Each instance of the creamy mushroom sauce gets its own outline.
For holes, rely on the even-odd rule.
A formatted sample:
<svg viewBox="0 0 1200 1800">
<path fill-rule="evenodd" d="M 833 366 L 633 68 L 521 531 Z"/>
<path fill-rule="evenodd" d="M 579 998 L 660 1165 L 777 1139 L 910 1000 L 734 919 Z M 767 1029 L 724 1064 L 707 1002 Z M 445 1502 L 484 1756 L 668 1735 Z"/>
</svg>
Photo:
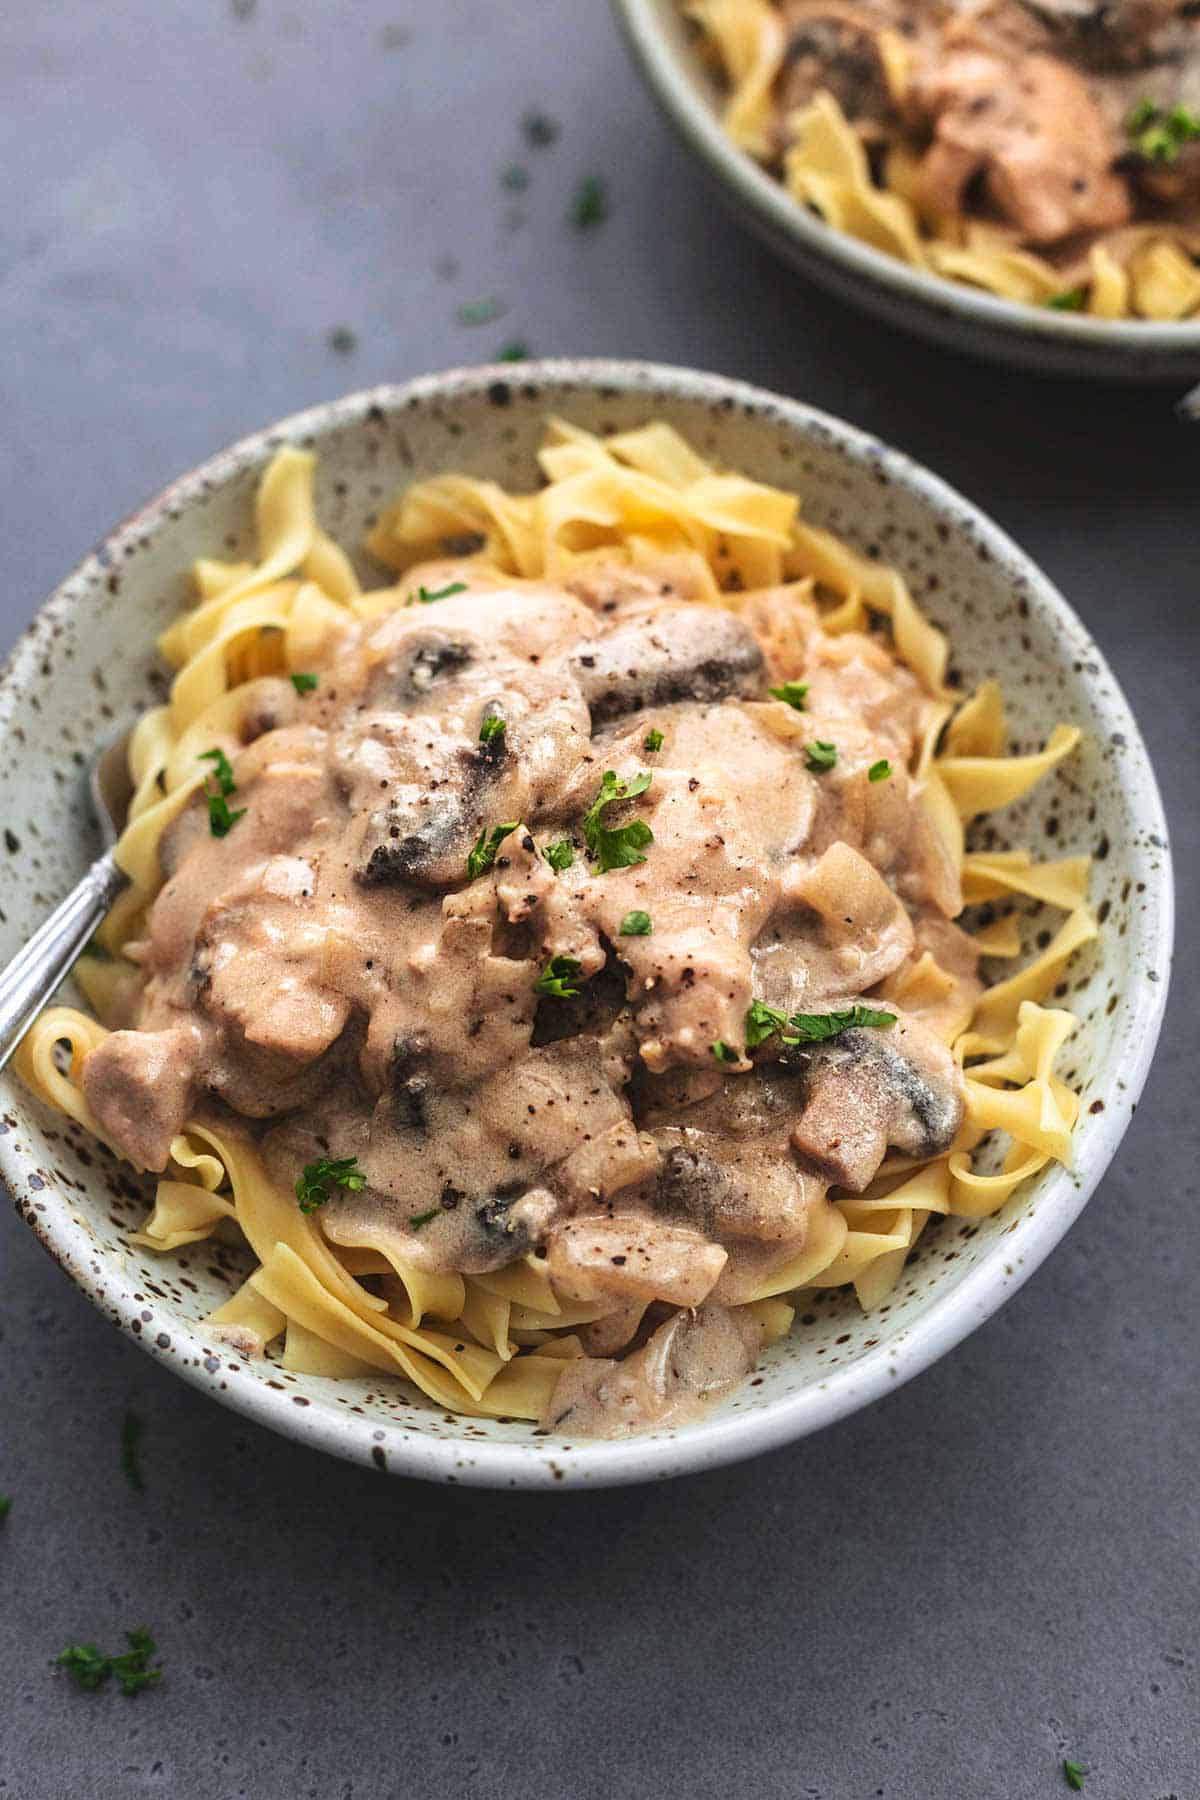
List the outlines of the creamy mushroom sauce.
<svg viewBox="0 0 1200 1800">
<path fill-rule="evenodd" d="M 962 905 L 957 874 L 928 823 L 909 770 L 931 704 L 881 636 L 825 634 L 812 607 L 791 600 L 805 643 L 805 711 L 766 697 L 774 675 L 741 615 L 698 603 L 682 586 L 613 565 L 558 588 L 441 564 L 414 571 L 406 587 L 462 590 L 347 630 L 303 695 L 284 677 L 247 683 L 238 733 L 224 742 L 244 815 L 219 838 L 198 795 L 162 838 L 163 883 L 140 939 L 125 948 L 144 978 L 124 1023 L 85 1059 L 82 1086 L 104 1133 L 139 1165 L 160 1171 L 185 1120 L 206 1115 L 253 1134 L 273 1179 L 289 1191 L 308 1162 L 355 1156 L 367 1185 L 334 1193 L 317 1217 L 334 1244 L 389 1241 L 408 1264 L 478 1274 L 538 1253 L 561 1297 L 604 1313 L 580 1330 L 588 1356 L 565 1367 L 545 1424 L 606 1435 L 683 1420 L 745 1376 L 761 1345 L 748 1302 L 770 1273 L 828 1233 L 830 1186 L 861 1193 L 890 1148 L 916 1158 L 944 1151 L 962 1120 L 962 1078 L 939 1036 L 881 995 L 930 948 L 972 1001 L 979 990 L 972 945 L 951 921 Z M 777 1037 L 746 1053 L 746 1012 L 754 998 L 792 1014 L 844 1008 L 865 997 L 898 1017 L 892 1030 L 863 1028 L 784 1052 Z M 651 775 L 644 793 L 605 809 L 605 826 L 642 818 L 654 833 L 641 862 L 600 873 L 580 827 L 606 772 Z M 480 834 L 514 821 L 489 870 L 470 880 L 467 859 Z M 574 998 L 537 991 L 550 957 L 578 964 Z M 836 744 L 836 766 L 810 770 L 807 743 Z M 566 840 L 573 861 L 556 871 L 543 852 Z M 622 934 L 627 914 L 649 914 L 649 934 Z M 481 742 L 486 717 L 503 719 L 504 733 Z"/>
<path fill-rule="evenodd" d="M 788 42 L 775 93 L 775 131 L 780 159 L 792 138 L 792 117 L 822 89 L 831 92 L 866 143 L 879 151 L 898 141 L 920 156 L 915 183 L 923 208 L 933 215 L 988 217 L 1012 228 L 1016 241 L 1068 266 L 1098 237 L 1110 242 L 1135 221 L 1167 221 L 1193 234 L 1200 225 L 1200 141 L 1183 142 L 1170 161 L 1139 154 L 1129 119 L 1144 101 L 1166 113 L 1182 105 L 1200 121 L 1200 11 L 1193 0 L 778 0 Z M 889 32 L 899 43 L 908 69 L 903 102 L 896 103 L 885 72 Z"/>
</svg>

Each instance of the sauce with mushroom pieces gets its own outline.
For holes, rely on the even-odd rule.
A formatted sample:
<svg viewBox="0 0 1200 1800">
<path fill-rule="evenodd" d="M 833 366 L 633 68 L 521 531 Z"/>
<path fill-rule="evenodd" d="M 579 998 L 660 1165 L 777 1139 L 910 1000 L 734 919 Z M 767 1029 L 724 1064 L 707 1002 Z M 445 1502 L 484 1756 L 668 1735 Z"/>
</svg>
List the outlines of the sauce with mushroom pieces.
<svg viewBox="0 0 1200 1800">
<path fill-rule="evenodd" d="M 198 795 L 163 836 L 163 885 L 129 954 L 144 980 L 131 1017 L 85 1059 L 82 1086 L 103 1131 L 137 1163 L 160 1171 L 185 1120 L 206 1115 L 252 1136 L 281 1189 L 320 1157 L 356 1158 L 361 1187 L 333 1186 L 314 1216 L 332 1243 L 385 1245 L 411 1266 L 479 1275 L 536 1251 L 561 1297 L 593 1313 L 546 1415 L 574 1433 L 614 1434 L 682 1420 L 741 1380 L 761 1348 L 760 1327 L 746 1305 L 765 1276 L 819 1239 L 831 1185 L 861 1192 L 890 1148 L 923 1157 L 947 1148 L 962 1121 L 962 1078 L 929 1019 L 882 998 L 935 946 L 968 1008 L 978 988 L 970 942 L 949 923 L 962 898 L 907 772 L 931 705 L 877 637 L 824 634 L 815 610 L 801 607 L 809 692 L 801 713 L 767 696 L 778 675 L 739 614 L 648 594 L 646 580 L 615 567 L 574 592 L 469 572 L 464 592 L 351 628 L 330 645 L 314 692 L 271 677 L 247 684 L 239 729 L 223 742 L 244 816 L 216 837 Z M 896 1024 L 793 1045 L 774 1035 L 747 1049 L 747 1010 L 758 1000 L 788 1016 L 881 1005 Z M 807 745 L 835 745 L 834 763 L 814 766 Z M 569 845 L 570 863 L 547 861 L 548 845 Z M 619 795 L 597 812 L 602 784 Z"/>
</svg>

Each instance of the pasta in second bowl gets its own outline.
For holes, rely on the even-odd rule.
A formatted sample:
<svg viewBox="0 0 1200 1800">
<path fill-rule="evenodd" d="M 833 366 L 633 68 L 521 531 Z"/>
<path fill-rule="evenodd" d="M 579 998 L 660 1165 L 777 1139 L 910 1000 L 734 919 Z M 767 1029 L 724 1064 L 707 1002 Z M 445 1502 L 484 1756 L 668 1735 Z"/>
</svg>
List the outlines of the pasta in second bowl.
<svg viewBox="0 0 1200 1800">
<path fill-rule="evenodd" d="M 780 0 L 613 0 L 641 67 L 665 110 L 742 215 L 779 253 L 845 300 L 934 339 L 1000 360 L 1103 380 L 1185 380 L 1200 370 L 1200 293 L 1190 199 L 1167 200 L 1194 165 L 1196 117 L 1185 107 L 1154 106 L 1159 84 L 1178 75 L 1169 56 L 1144 71 L 1131 56 L 1094 77 L 1109 107 L 1105 114 L 1070 61 L 1070 25 L 1085 31 L 1084 9 L 1013 7 L 995 27 L 1002 55 L 976 49 L 969 9 L 920 12 L 807 8 Z M 923 66 L 937 77 L 921 88 L 915 46 L 922 30 L 936 38 L 939 18 L 959 50 L 928 48 Z M 934 135 L 917 102 L 927 89 L 951 109 Z M 1041 114 L 1031 126 L 1012 97 L 1020 84 Z M 984 76 L 1002 69 L 993 85 L 1011 101 L 998 109 Z M 1097 141 L 1086 167 L 1082 145 L 1093 123 Z M 987 130 L 1009 134 L 995 156 Z M 990 181 L 1000 200 L 973 198 Z M 1181 14 L 1180 32 L 1196 35 L 1195 23 Z M 966 95 L 954 85 L 959 76 L 975 84 Z M 1064 203 L 1056 208 L 1046 190 L 1049 182 Z M 1015 72 L 1002 57 L 1026 59 Z"/>
<path fill-rule="evenodd" d="M 213 839 L 235 843 L 244 813 L 213 821 L 247 756 L 223 735 L 223 711 L 249 693 L 260 711 L 281 651 L 304 723 L 291 728 L 298 755 L 316 712 L 333 701 L 297 663 L 318 665 L 323 607 L 357 608 L 370 632 L 398 632 L 404 643 L 469 631 L 473 599 L 457 579 L 420 581 L 419 596 L 440 604 L 397 614 L 397 588 L 370 554 L 355 559 L 378 599 L 362 599 L 351 563 L 332 544 L 356 549 L 369 530 L 371 550 L 393 568 L 423 562 L 433 541 L 461 561 L 470 585 L 472 564 L 461 534 L 471 527 L 502 532 L 493 552 L 514 576 L 596 584 L 615 484 L 656 553 L 676 556 L 675 581 L 687 573 L 678 543 L 666 541 L 682 519 L 714 557 L 706 580 L 723 590 L 728 644 L 700 664 L 708 703 L 736 665 L 742 614 L 765 645 L 781 698 L 736 702 L 741 729 L 777 742 L 781 772 L 800 746 L 789 744 L 804 729 L 798 694 L 788 688 L 790 642 L 809 596 L 823 608 L 822 629 L 867 648 L 876 705 L 891 678 L 884 650 L 853 634 L 873 617 L 916 673 L 897 689 L 928 750 L 912 753 L 919 780 L 953 800 L 944 829 L 955 839 L 958 817 L 1000 804 L 964 865 L 967 899 L 999 906 L 975 947 L 989 956 L 1011 957 L 1023 936 L 1027 974 L 1006 981 L 1012 963 L 990 963 L 994 985 L 973 1020 L 974 1041 L 960 1036 L 975 1004 L 908 951 L 909 976 L 860 986 L 915 1023 L 886 1033 L 930 1075 L 932 1051 L 919 1050 L 922 1017 L 971 1058 L 966 1083 L 978 1140 L 989 1129 L 1011 1130 L 1018 1145 L 1002 1173 L 986 1142 L 924 1172 L 900 1165 L 882 1188 L 863 1188 L 879 1155 L 860 1173 L 840 1162 L 852 1201 L 835 1203 L 840 1249 L 820 1234 L 780 1287 L 743 1271 L 733 1299 L 757 1334 L 755 1348 L 772 1339 L 755 1376 L 697 1425 L 683 1414 L 649 1418 L 649 1435 L 605 1444 L 565 1435 L 570 1412 L 546 1408 L 562 1365 L 555 1358 L 579 1356 L 578 1336 L 611 1322 L 612 1304 L 580 1304 L 569 1245 L 550 1243 L 555 1288 L 535 1266 L 487 1275 L 488 1256 L 459 1253 L 464 1209 L 426 1230 L 431 1216 L 416 1190 L 404 1192 L 398 1255 L 354 1194 L 306 1190 L 308 1204 L 280 1204 L 309 1148 L 284 1145 L 285 1180 L 270 1195 L 234 1165 L 243 1152 L 192 1127 L 174 1140 L 157 1207 L 144 1223 L 150 1196 L 76 1128 L 95 1100 L 105 1135 L 152 1168 L 163 1154 L 123 1137 L 125 1078 L 69 1087 L 55 1067 L 52 1044 L 64 1038 L 86 1052 L 105 1037 L 84 1015 L 57 1012 L 22 1053 L 22 1073 L 73 1117 L 64 1136 L 57 1120 L 11 1084 L 1 1156 L 26 1215 L 93 1298 L 188 1377 L 290 1434 L 399 1471 L 482 1483 L 638 1480 L 749 1453 L 798 1434 L 870 1398 L 948 1347 L 1040 1259 L 1080 1206 L 1121 1135 L 1161 1011 L 1171 895 L 1152 778 L 1122 699 L 1073 616 L 1024 561 L 963 502 L 896 456 L 818 415 L 716 379 L 632 366 L 545 365 L 522 372 L 519 386 L 493 370 L 363 396 L 292 421 L 242 445 L 170 490 L 121 532 L 50 603 L 11 669 L 1 717 L 12 755 L 29 740 L 29 815 L 9 825 L 19 844 L 35 841 L 48 866 L 47 819 L 62 863 L 38 873 L 42 889 L 66 884 L 73 842 L 70 785 L 55 775 L 42 720 L 84 716 L 60 732 L 69 745 L 103 735 L 101 721 L 163 699 L 150 642 L 165 630 L 165 649 L 181 673 L 166 708 L 151 711 L 136 754 L 148 779 L 164 769 L 167 800 L 149 794 L 139 817 L 184 809 L 197 786 L 188 747 L 211 761 L 209 812 Z M 637 729 L 639 756 L 660 759 L 662 797 L 630 783 L 656 827 L 665 819 L 660 868 L 667 867 L 671 783 L 688 800 L 679 772 L 681 742 L 688 757 L 708 756 L 702 730 L 737 722 L 669 685 L 658 690 L 666 733 Z M 745 1083 L 754 1064 L 773 1056 L 772 1030 L 783 1042 L 830 1028 L 829 1017 L 788 1019 L 758 999 L 754 1034 L 729 1007 L 693 1059 Z M 565 873 L 541 845 L 553 873 L 540 877 L 615 933 L 644 855 L 626 847 L 614 874 Z M 491 901 L 487 846 L 449 876 L 456 893 L 445 903 L 464 917 Z M 618 928 L 641 940 L 621 960 L 669 959 L 668 915 L 661 914 L 655 943 L 646 912 L 628 912 Z M 694 1019 L 673 1014 L 665 995 L 651 1019 L 662 1045 L 642 1036 L 642 1058 L 668 1066 L 672 1030 L 685 1043 Z M 858 778 L 828 773 L 835 746 L 807 745 L 808 767 L 789 805 Z M 45 904 L 18 858 L 10 951 Z M 629 696 L 596 687 L 591 714 L 606 756 Z M 446 847 L 391 832 L 368 861 L 436 859 Z M 317 451 L 316 514 L 328 535 L 290 542 Z M 81 984 L 103 1013 L 121 1014 L 110 968 L 86 965 Z M 862 791 L 890 795 L 877 745 L 863 739 Z M 566 1005 L 581 963 L 537 984 L 551 1013 Z M 989 761 L 1004 734 L 992 678 L 1003 679 L 1017 756 Z M 658 1109 L 639 1113 L 643 1155 L 669 1151 Z M 182 613 L 180 571 L 200 556 L 201 609 Z M 110 947 L 144 936 L 130 925 L 139 897 L 111 922 Z M 1091 898 L 1106 928 L 1097 937 L 1083 902 L 1088 854 L 1097 856 Z M 249 1262 L 218 1223 L 231 1210 L 254 1246 Z M 749 590 L 791 577 L 783 611 Z M 508 500 L 537 486 L 536 450 L 550 483 L 537 503 Z M 88 663 L 84 678 L 73 668 L 87 600 Z M 433 1398 L 434 1407 L 387 1372 L 396 1361 Z M 259 561 L 285 584 L 253 598 Z M 877 1028 L 895 1022 L 870 1006 L 846 1022 Z M 259 830 L 248 762 L 244 835 Z M 834 696 L 813 689 L 813 718 L 829 719 Z M 40 671 L 43 637 L 60 643 L 50 674 Z M 852 723 L 838 723 L 843 760 L 855 756 Z M 273 715 L 256 727 L 283 742 L 290 727 Z M 279 1022 L 255 1022 L 254 1042 L 276 1041 Z M 780 1006 L 762 962 L 755 993 Z M 333 1198 L 323 1239 L 308 1215 Z M 520 710 L 511 713 L 512 755 L 520 763 Z M 604 958 L 580 949 L 586 983 Z M 235 758 L 196 748 L 215 735 Z M 918 703 L 918 680 L 947 700 Z M 1013 893 L 1023 895 L 1020 918 L 1003 916 Z M 269 464 L 255 532 L 253 496 Z M 507 1154 L 528 1158 L 541 1152 L 514 1140 Z M 127 657 L 130 642 L 148 646 L 140 666 Z M 821 655 L 844 666 L 836 636 Z M 459 1266 L 484 1272 L 464 1278 L 438 1272 Z M 308 584 L 285 586 L 300 561 Z M 953 655 L 943 683 L 944 627 Z M 939 740 L 942 721 L 955 710 L 950 738 Z M 138 831 L 125 866 L 138 870 Z M 599 505 L 595 481 L 605 484 L 609 514 Z M 1036 802 L 1020 798 L 1044 774 Z M 1074 1157 L 1072 1174 L 1046 1157 Z M 254 1334 L 277 1341 L 265 1358 Z M 388 506 L 398 490 L 410 493 L 404 508 Z M 1073 1148 L 1067 1144 L 1071 1114 L 1079 1114 Z M 543 1432 L 510 1416 L 545 1419 Z M 1061 717 L 1083 732 L 1051 731 Z M 344 1293 L 331 1314 L 322 1294 Z M 620 806 L 609 815 L 615 844 Z"/>
</svg>

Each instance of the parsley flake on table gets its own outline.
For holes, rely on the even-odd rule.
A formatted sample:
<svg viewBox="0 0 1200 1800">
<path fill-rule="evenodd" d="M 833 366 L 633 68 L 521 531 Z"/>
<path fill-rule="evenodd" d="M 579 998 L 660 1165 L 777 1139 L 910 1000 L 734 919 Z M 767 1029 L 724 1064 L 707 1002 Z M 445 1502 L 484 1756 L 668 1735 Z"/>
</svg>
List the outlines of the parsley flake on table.
<svg viewBox="0 0 1200 1800">
<path fill-rule="evenodd" d="M 6 1519 L 12 1507 L 12 1500 L 10 1496 L 4 1495 L 0 1495 L 0 1524 Z"/>
<path fill-rule="evenodd" d="M 513 340 L 506 344 L 498 351 L 496 360 L 502 362 L 516 362 L 528 360 L 530 355 L 529 347 L 521 340 Z"/>
<path fill-rule="evenodd" d="M 633 910 L 625 914 L 619 928 L 619 935 L 626 936 L 646 936 L 652 933 L 653 927 L 650 915 L 645 910 Z"/>
<path fill-rule="evenodd" d="M 519 820 L 494 826 L 489 836 L 485 827 L 481 831 L 467 859 L 467 876 L 472 880 L 487 872 L 493 867 L 499 847 L 505 838 L 517 829 Z"/>
<path fill-rule="evenodd" d="M 294 672 L 290 676 L 291 683 L 298 694 L 305 695 L 316 690 L 319 684 L 319 677 L 316 673 L 306 672 Z"/>
<path fill-rule="evenodd" d="M 504 187 L 511 192 L 523 192 L 529 187 L 531 178 L 528 168 L 521 164 L 511 164 L 504 171 L 501 178 Z"/>
<path fill-rule="evenodd" d="M 126 1410 L 122 1424 L 120 1460 L 122 1471 L 131 1488 L 138 1493 L 145 1491 L 145 1483 L 139 1463 L 139 1448 L 141 1435 L 144 1427 L 141 1417 L 132 1410 Z"/>
<path fill-rule="evenodd" d="M 614 770 L 606 770 L 603 776 L 601 786 L 583 821 L 583 831 L 589 852 L 598 864 L 600 874 L 642 863 L 646 860 L 643 853 L 645 846 L 653 842 L 653 833 L 645 820 L 635 819 L 623 826 L 611 827 L 603 824 L 602 813 L 611 804 L 633 798 L 647 791 L 653 778 L 650 772 L 642 771 L 625 781 L 618 778 Z"/>
<path fill-rule="evenodd" d="M 506 307 L 494 297 L 472 302 L 465 302 L 459 306 L 456 314 L 459 323 L 466 326 L 479 326 L 493 322 L 504 315 Z"/>
<path fill-rule="evenodd" d="M 359 1191 L 366 1186 L 366 1174 L 359 1170 L 356 1155 L 344 1158 L 334 1159 L 323 1157 L 305 1166 L 295 1185 L 295 1193 L 302 1213 L 310 1214 L 330 1199 L 333 1187 L 338 1186 L 350 1191 Z"/>
<path fill-rule="evenodd" d="M 804 703 L 810 684 L 791 681 L 787 681 L 780 685 L 768 689 L 769 694 L 774 698 L 790 706 L 797 711 L 805 710 Z"/>
<path fill-rule="evenodd" d="M 571 984 L 579 979 L 582 965 L 575 959 L 561 954 L 553 955 L 539 975 L 534 985 L 536 993 L 559 998 L 577 997 L 579 988 Z"/>
<path fill-rule="evenodd" d="M 162 1677 L 161 1667 L 149 1668 L 149 1659 L 155 1652 L 155 1642 L 145 1627 L 138 1627 L 124 1635 L 131 1649 L 114 1657 L 105 1655 L 92 1643 L 67 1648 L 56 1659 L 57 1666 L 64 1668 L 80 1688 L 94 1692 L 111 1678 L 115 1678 L 126 1696 L 133 1697 L 144 1688 L 159 1682 Z"/>
<path fill-rule="evenodd" d="M 570 221 L 574 228 L 581 231 L 596 228 L 608 218 L 610 210 L 606 187 L 601 178 L 595 175 L 590 175 L 581 181 L 576 191 L 569 214 Z"/>
<path fill-rule="evenodd" d="M 552 117 L 538 110 L 531 110 L 524 115 L 521 122 L 521 128 L 527 142 L 534 148 L 544 148 L 554 143 L 560 134 L 561 128 L 558 122 Z"/>
<path fill-rule="evenodd" d="M 837 749 L 832 743 L 816 740 L 806 745 L 806 767 L 810 772 L 819 773 L 828 772 L 837 765 Z"/>
<path fill-rule="evenodd" d="M 1085 1772 L 1081 1764 L 1065 1758 L 1063 1764 L 1063 1773 L 1067 1786 L 1074 1791 L 1082 1791 L 1084 1784 L 1084 1778 Z"/>
</svg>

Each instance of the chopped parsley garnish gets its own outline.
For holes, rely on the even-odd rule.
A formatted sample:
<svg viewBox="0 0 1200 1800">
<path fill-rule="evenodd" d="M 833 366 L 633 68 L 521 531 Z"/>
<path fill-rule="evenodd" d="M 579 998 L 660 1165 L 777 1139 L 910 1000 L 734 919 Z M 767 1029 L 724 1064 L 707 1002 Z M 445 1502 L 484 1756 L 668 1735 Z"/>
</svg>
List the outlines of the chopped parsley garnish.
<svg viewBox="0 0 1200 1800">
<path fill-rule="evenodd" d="M 162 1680 L 162 1669 L 148 1667 L 150 1657 L 155 1653 L 155 1643 L 145 1627 L 138 1627 L 125 1634 L 130 1650 L 117 1656 L 105 1656 L 92 1643 L 70 1647 L 62 1652 L 56 1660 L 58 1666 L 65 1668 L 79 1687 L 88 1690 L 96 1690 L 114 1676 L 126 1696 L 134 1696 L 144 1688 Z"/>
<path fill-rule="evenodd" d="M 747 1049 L 754 1049 L 771 1036 L 782 1032 L 786 1026 L 788 1015 L 755 999 L 747 1011 L 745 1023 Z"/>
<path fill-rule="evenodd" d="M 721 1064 L 736 1064 L 741 1060 L 739 1052 L 722 1040 L 716 1040 L 711 1045 L 712 1054 Z"/>
<path fill-rule="evenodd" d="M 1060 291 L 1048 297 L 1045 303 L 1046 307 L 1053 310 L 1077 312 L 1085 308 L 1087 297 L 1087 290 L 1083 287 L 1076 287 Z"/>
<path fill-rule="evenodd" d="M 888 779 L 893 772 L 890 762 L 886 759 L 881 759 L 870 766 L 868 773 L 868 779 L 872 784 Z"/>
<path fill-rule="evenodd" d="M 319 677 L 316 673 L 306 672 L 295 672 L 290 675 L 291 683 L 298 694 L 304 695 L 316 690 L 319 684 Z"/>
<path fill-rule="evenodd" d="M 643 747 L 647 753 L 654 753 L 661 749 L 664 739 L 662 731 L 657 728 L 652 728 L 646 735 L 643 741 Z"/>
<path fill-rule="evenodd" d="M 418 603 L 427 605 L 453 596 L 467 590 L 467 583 L 460 581 L 448 583 L 444 588 L 433 590 L 427 589 L 424 585 L 420 585 L 415 595 L 410 594 L 404 603 L 408 606 Z"/>
<path fill-rule="evenodd" d="M 816 740 L 806 746 L 806 766 L 810 772 L 818 773 L 831 771 L 837 763 L 837 751 L 834 744 Z"/>
<path fill-rule="evenodd" d="M 871 1008 L 859 1003 L 848 1009 L 821 1014 L 787 1014 L 755 999 L 746 1013 L 746 1042 L 749 1049 L 755 1049 L 768 1038 L 777 1034 L 784 1045 L 793 1046 L 800 1043 L 821 1041 L 834 1037 L 847 1030 L 870 1027 L 889 1028 L 896 1024 L 896 1015 Z"/>
<path fill-rule="evenodd" d="M 547 862 L 554 871 L 560 872 L 572 866 L 574 859 L 573 847 L 569 840 L 563 839 L 551 843 L 544 848 L 543 854 Z"/>
<path fill-rule="evenodd" d="M 557 121 L 549 115 L 535 110 L 525 114 L 521 122 L 521 128 L 527 142 L 534 148 L 544 148 L 554 143 L 560 134 L 560 127 Z"/>
<path fill-rule="evenodd" d="M 408 1222 L 411 1229 L 418 1230 L 436 1218 L 441 1209 L 436 1207 L 410 1218 Z"/>
<path fill-rule="evenodd" d="M 511 192 L 523 192 L 529 187 L 531 178 L 528 170 L 523 164 L 512 164 L 505 169 L 501 178 L 503 186 Z"/>
<path fill-rule="evenodd" d="M 221 749 L 216 748 L 200 754 L 199 760 L 213 761 L 214 767 L 213 777 L 216 781 L 221 795 L 227 797 L 236 791 L 236 785 L 231 764 Z"/>
<path fill-rule="evenodd" d="M 1084 1784 L 1084 1776 L 1085 1772 L 1081 1764 L 1064 1758 L 1063 1765 L 1064 1778 L 1068 1787 L 1075 1791 L 1082 1791 Z"/>
<path fill-rule="evenodd" d="M 552 997 L 565 998 L 577 997 L 579 988 L 570 984 L 579 979 L 582 967 L 577 960 L 565 955 L 553 955 L 535 982 L 535 992 Z"/>
<path fill-rule="evenodd" d="M 604 222 L 609 214 L 609 204 L 605 185 L 597 175 L 587 177 L 580 183 L 573 200 L 569 216 L 571 224 L 577 229 L 584 230 L 595 228 Z"/>
<path fill-rule="evenodd" d="M 466 326 L 479 326 L 493 322 L 503 316 L 506 309 L 503 304 L 493 298 L 463 303 L 458 309 L 457 314 L 458 322 Z"/>
<path fill-rule="evenodd" d="M 4 1495 L 0 1495 L 0 1522 L 3 1522 L 7 1517 L 11 1509 L 12 1503 L 11 1497 Z"/>
<path fill-rule="evenodd" d="M 479 734 L 479 741 L 484 744 L 490 744 L 498 740 L 503 740 L 506 732 L 506 721 L 498 715 L 488 714 L 481 722 Z"/>
<path fill-rule="evenodd" d="M 789 1034 L 783 1034 L 783 1041 L 816 1042 L 834 1037 L 849 1029 L 867 1028 L 890 1028 L 896 1024 L 896 1014 L 874 1009 L 859 1003 L 848 1009 L 821 1014 L 792 1014 L 788 1021 Z"/>
<path fill-rule="evenodd" d="M 143 1428 L 143 1420 L 134 1412 L 130 1410 L 125 1413 L 122 1425 L 120 1460 L 122 1471 L 131 1488 L 140 1493 L 145 1491 L 145 1483 L 138 1460 L 139 1444 Z"/>
<path fill-rule="evenodd" d="M 643 910 L 634 910 L 627 913 L 622 920 L 619 929 L 619 935 L 642 936 L 650 935 L 653 929 L 651 916 Z"/>
<path fill-rule="evenodd" d="M 805 710 L 804 703 L 810 684 L 792 681 L 788 681 L 778 686 L 769 688 L 768 692 L 774 698 L 783 702 L 798 711 Z"/>
<path fill-rule="evenodd" d="M 219 787 L 215 793 L 208 787 L 206 778 L 204 790 L 208 810 L 211 835 L 222 839 L 245 814 L 246 808 L 230 811 L 227 797 L 237 790 L 231 766 L 222 749 L 216 748 L 200 754 L 199 760 L 211 761 L 214 765 L 213 776 Z"/>
<path fill-rule="evenodd" d="M 530 353 L 528 346 L 521 340 L 513 340 L 502 347 L 497 354 L 497 360 L 501 362 L 516 362 L 528 360 Z"/>
<path fill-rule="evenodd" d="M 211 834 L 215 837 L 222 839 L 245 814 L 246 808 L 231 811 L 223 795 L 206 794 Z"/>
<path fill-rule="evenodd" d="M 1127 135 L 1136 153 L 1149 161 L 1175 162 L 1183 145 L 1200 137 L 1200 117 L 1182 105 L 1165 111 L 1148 98 L 1140 101 L 1131 112 L 1126 122 Z"/>
<path fill-rule="evenodd" d="M 601 786 L 583 821 L 583 832 L 589 851 L 599 865 L 599 874 L 645 862 L 644 847 L 653 842 L 653 833 L 644 820 L 636 819 L 621 827 L 608 827 L 602 821 L 602 813 L 611 804 L 633 798 L 645 792 L 653 779 L 651 773 L 642 771 L 625 781 L 618 778 L 614 770 L 606 770 L 603 776 Z"/>
<path fill-rule="evenodd" d="M 305 1166 L 294 1187 L 301 1213 L 310 1214 L 331 1198 L 333 1185 L 352 1191 L 360 1191 L 366 1184 L 366 1175 L 358 1169 L 357 1156 L 336 1159 L 323 1157 Z"/>
<path fill-rule="evenodd" d="M 489 871 L 494 864 L 499 846 L 507 836 L 517 829 L 519 820 L 495 826 L 489 835 L 484 827 L 467 859 L 467 876 L 472 880 Z"/>
</svg>

